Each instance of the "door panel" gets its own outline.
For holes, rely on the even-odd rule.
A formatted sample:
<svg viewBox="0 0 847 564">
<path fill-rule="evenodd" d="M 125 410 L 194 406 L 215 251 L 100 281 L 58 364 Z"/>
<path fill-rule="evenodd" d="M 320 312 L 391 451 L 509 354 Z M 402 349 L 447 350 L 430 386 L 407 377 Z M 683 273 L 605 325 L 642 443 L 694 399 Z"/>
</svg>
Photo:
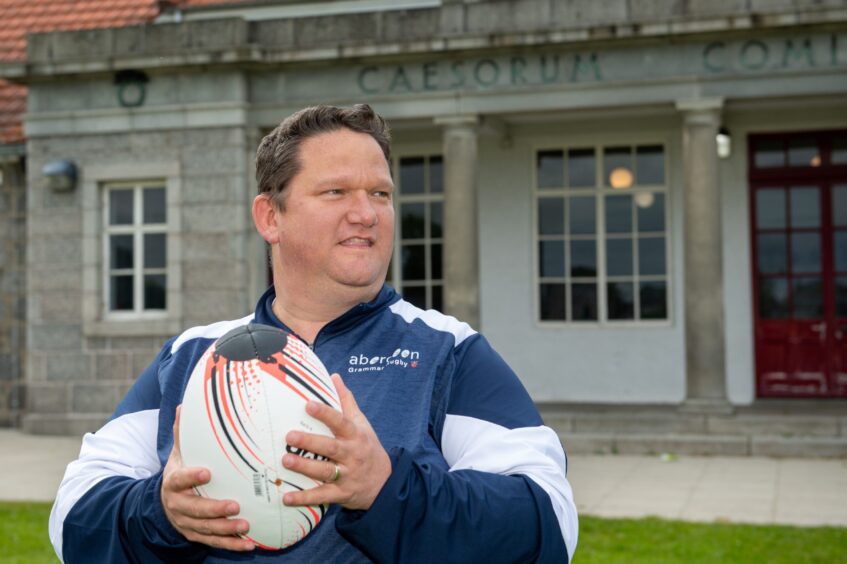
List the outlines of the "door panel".
<svg viewBox="0 0 847 564">
<path fill-rule="evenodd" d="M 847 397 L 847 168 L 839 163 L 836 148 L 847 139 L 847 131 L 782 135 L 751 136 L 750 182 L 751 194 L 755 334 L 757 387 L 759 397 Z"/>
</svg>

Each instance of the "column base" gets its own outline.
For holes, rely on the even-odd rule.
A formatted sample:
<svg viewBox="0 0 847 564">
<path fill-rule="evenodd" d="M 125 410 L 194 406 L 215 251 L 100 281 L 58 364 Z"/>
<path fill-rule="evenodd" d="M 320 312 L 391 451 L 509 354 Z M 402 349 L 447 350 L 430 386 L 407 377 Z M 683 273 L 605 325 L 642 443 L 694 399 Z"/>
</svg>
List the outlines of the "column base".
<svg viewBox="0 0 847 564">
<path fill-rule="evenodd" d="M 725 399 L 697 398 L 688 398 L 680 405 L 679 410 L 682 413 L 717 415 L 732 415 L 735 411 L 735 407 Z"/>
</svg>

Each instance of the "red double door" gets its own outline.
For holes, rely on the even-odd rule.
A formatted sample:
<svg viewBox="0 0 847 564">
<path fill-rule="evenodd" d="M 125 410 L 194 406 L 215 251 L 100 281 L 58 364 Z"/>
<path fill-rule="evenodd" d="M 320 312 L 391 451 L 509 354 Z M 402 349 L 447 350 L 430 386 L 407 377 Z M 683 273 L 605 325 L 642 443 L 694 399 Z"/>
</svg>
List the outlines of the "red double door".
<svg viewBox="0 0 847 564">
<path fill-rule="evenodd" d="M 759 397 L 847 397 L 847 131 L 750 135 L 750 180 L 757 392 Z"/>
</svg>

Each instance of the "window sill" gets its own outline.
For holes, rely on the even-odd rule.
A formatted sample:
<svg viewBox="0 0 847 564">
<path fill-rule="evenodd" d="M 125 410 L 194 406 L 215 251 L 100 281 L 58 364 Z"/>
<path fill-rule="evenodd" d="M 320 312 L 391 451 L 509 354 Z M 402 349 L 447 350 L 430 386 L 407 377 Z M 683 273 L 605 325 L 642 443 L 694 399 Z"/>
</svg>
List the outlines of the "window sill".
<svg viewBox="0 0 847 564">
<path fill-rule="evenodd" d="M 169 318 L 163 319 L 112 320 L 85 322 L 83 326 L 83 334 L 87 337 L 147 337 L 170 336 L 178 334 L 182 330 L 180 320 Z"/>
</svg>

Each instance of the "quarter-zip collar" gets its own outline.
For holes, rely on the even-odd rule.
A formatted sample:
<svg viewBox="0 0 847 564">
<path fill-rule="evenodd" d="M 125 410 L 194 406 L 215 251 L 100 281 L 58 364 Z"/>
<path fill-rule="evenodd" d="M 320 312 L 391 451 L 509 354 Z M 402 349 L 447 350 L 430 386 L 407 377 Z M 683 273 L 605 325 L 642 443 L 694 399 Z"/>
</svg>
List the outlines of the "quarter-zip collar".
<svg viewBox="0 0 847 564">
<path fill-rule="evenodd" d="M 304 339 L 300 338 L 314 349 L 323 340 L 330 336 L 340 334 L 398 301 L 400 297 L 393 288 L 384 283 L 377 296 L 370 302 L 358 304 L 340 316 L 331 321 L 321 328 L 315 338 L 314 343 L 309 343 Z M 272 308 L 276 296 L 274 287 L 270 286 L 259 299 L 256 309 L 256 322 L 281 328 L 288 332 L 298 336 L 294 331 L 277 318 Z"/>
</svg>

